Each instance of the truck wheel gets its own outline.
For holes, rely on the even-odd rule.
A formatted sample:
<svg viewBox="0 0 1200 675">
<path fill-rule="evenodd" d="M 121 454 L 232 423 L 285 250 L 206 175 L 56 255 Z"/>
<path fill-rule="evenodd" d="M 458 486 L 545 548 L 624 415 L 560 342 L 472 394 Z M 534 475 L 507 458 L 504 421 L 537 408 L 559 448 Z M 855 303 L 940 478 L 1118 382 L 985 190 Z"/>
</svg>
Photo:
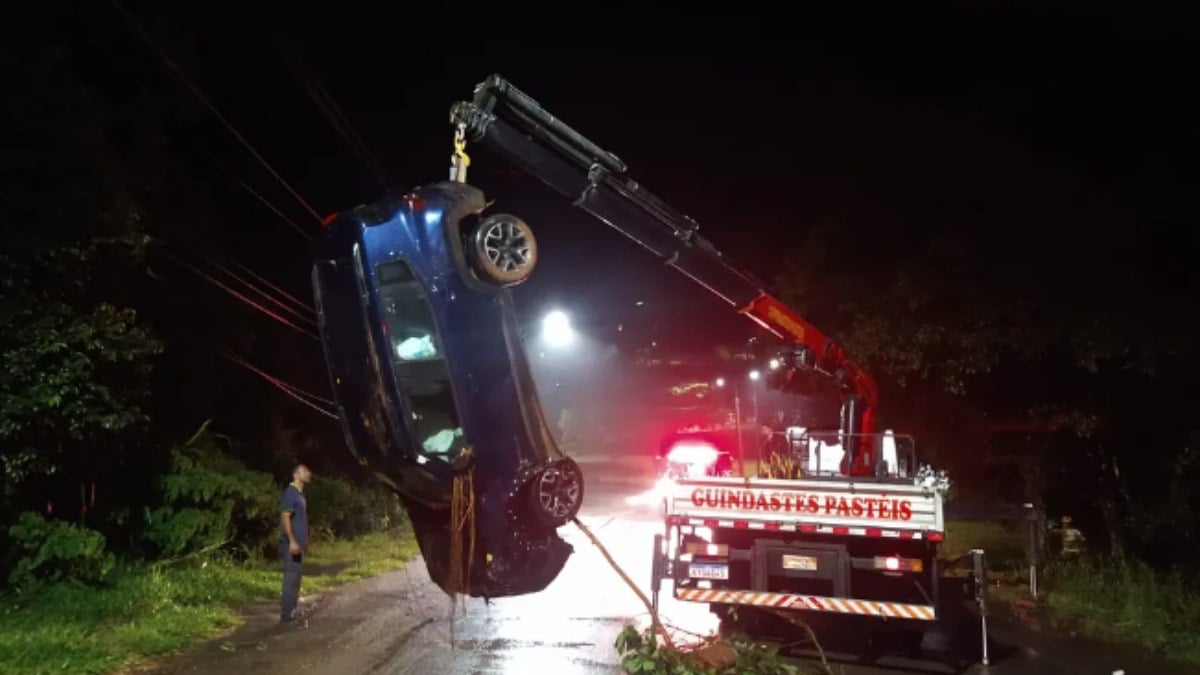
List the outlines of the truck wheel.
<svg viewBox="0 0 1200 675">
<path fill-rule="evenodd" d="M 509 286 L 518 284 L 529 278 L 537 261 L 537 245 L 532 230 L 521 218 L 508 214 L 494 214 L 480 221 L 472 233 L 470 245 L 476 269 L 489 281 L 501 285 Z"/>
<path fill-rule="evenodd" d="M 551 464 L 537 474 L 530 483 L 528 496 L 530 508 L 535 519 L 541 524 L 550 528 L 559 528 L 576 516 L 582 504 L 584 485 L 582 473 L 578 464 L 572 458 L 565 458 Z"/>
</svg>

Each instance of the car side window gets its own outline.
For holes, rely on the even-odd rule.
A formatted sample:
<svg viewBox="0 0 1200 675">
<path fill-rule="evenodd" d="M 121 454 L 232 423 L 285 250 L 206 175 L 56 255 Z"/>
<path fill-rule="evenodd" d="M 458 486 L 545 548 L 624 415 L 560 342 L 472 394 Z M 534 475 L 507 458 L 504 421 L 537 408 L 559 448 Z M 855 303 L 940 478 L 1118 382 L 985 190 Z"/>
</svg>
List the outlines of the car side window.
<svg viewBox="0 0 1200 675">
<path fill-rule="evenodd" d="M 393 371 L 402 393 L 407 397 L 412 413 L 410 425 L 422 453 L 445 458 L 456 452 L 464 443 L 460 417 L 453 398 L 449 372 L 442 343 L 427 294 L 407 263 L 399 260 L 379 264 L 376 269 L 385 329 Z"/>
</svg>

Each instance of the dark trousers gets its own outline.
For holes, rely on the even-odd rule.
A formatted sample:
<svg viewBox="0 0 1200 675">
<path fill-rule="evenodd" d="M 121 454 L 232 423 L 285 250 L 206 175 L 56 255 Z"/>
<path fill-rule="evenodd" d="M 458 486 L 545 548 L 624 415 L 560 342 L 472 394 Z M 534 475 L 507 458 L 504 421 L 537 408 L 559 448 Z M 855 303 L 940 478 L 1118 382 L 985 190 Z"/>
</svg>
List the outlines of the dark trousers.
<svg viewBox="0 0 1200 675">
<path fill-rule="evenodd" d="M 302 571 L 303 552 L 294 556 L 289 552 L 287 543 L 282 543 L 280 547 L 280 555 L 283 567 L 283 574 L 281 604 L 281 620 L 288 621 L 295 618 L 295 612 L 298 602 L 300 591 Z"/>
</svg>

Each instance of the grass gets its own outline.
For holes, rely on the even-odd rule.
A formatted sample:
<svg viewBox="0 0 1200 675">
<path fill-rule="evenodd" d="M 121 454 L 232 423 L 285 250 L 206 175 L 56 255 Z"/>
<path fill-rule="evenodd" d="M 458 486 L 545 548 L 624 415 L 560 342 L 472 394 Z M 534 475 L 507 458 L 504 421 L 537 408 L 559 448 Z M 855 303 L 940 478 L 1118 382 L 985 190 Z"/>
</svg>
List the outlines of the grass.
<svg viewBox="0 0 1200 675">
<path fill-rule="evenodd" d="M 1138 646 L 1185 663 L 1200 665 L 1200 576 L 1179 572 L 1161 573 L 1140 562 L 1084 557 L 1055 565 L 1042 579 L 1039 608 L 1054 625 L 1070 628 L 1089 638 Z M 943 557 L 954 558 L 974 548 L 983 548 L 987 553 L 990 579 L 1001 584 L 988 589 L 991 600 L 1010 605 L 1020 600 L 1031 601 L 1025 579 L 1024 525 L 980 522 L 948 522 Z"/>
<path fill-rule="evenodd" d="M 278 598 L 281 576 L 276 562 L 266 560 L 238 563 L 209 559 L 192 559 L 165 566 L 142 563 L 123 564 L 114 573 L 111 583 L 101 590 L 65 584 L 49 586 L 26 595 L 0 598 L 0 670 L 6 673 L 104 673 L 146 658 L 176 651 L 239 623 L 239 609 L 250 603 Z M 326 573 L 306 574 L 302 587 L 306 595 L 398 568 L 418 554 L 411 533 L 376 533 L 350 541 L 314 541 L 305 567 Z"/>
<path fill-rule="evenodd" d="M 1020 569 L 1027 565 L 1025 549 L 1028 535 L 1027 525 L 1023 523 L 1005 523 L 978 521 L 946 521 L 946 538 L 941 548 L 941 558 L 952 559 L 968 554 L 972 549 L 980 548 L 985 551 L 989 570 L 1011 570 Z"/>
<path fill-rule="evenodd" d="M 1110 641 L 1139 645 L 1179 661 L 1200 665 L 1200 587 L 1195 576 L 1176 571 L 1165 573 L 1156 572 L 1142 563 L 1120 560 L 1083 559 L 1062 565 L 1051 574 L 1046 604 L 1053 620 L 1069 623 L 1085 635 Z"/>
</svg>

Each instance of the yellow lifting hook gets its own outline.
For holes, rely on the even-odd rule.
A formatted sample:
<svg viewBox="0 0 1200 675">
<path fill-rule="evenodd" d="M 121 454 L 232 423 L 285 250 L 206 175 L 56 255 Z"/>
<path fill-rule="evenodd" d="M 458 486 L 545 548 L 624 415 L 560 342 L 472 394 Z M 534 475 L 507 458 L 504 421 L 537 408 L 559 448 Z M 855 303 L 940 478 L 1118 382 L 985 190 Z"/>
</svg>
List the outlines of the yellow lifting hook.
<svg viewBox="0 0 1200 675">
<path fill-rule="evenodd" d="M 462 125 L 458 125 L 455 131 L 454 140 L 454 151 L 451 160 L 450 180 L 460 183 L 466 183 L 466 179 L 467 169 L 470 164 L 470 159 L 465 150 L 466 145 L 465 132 L 465 127 Z"/>
</svg>

